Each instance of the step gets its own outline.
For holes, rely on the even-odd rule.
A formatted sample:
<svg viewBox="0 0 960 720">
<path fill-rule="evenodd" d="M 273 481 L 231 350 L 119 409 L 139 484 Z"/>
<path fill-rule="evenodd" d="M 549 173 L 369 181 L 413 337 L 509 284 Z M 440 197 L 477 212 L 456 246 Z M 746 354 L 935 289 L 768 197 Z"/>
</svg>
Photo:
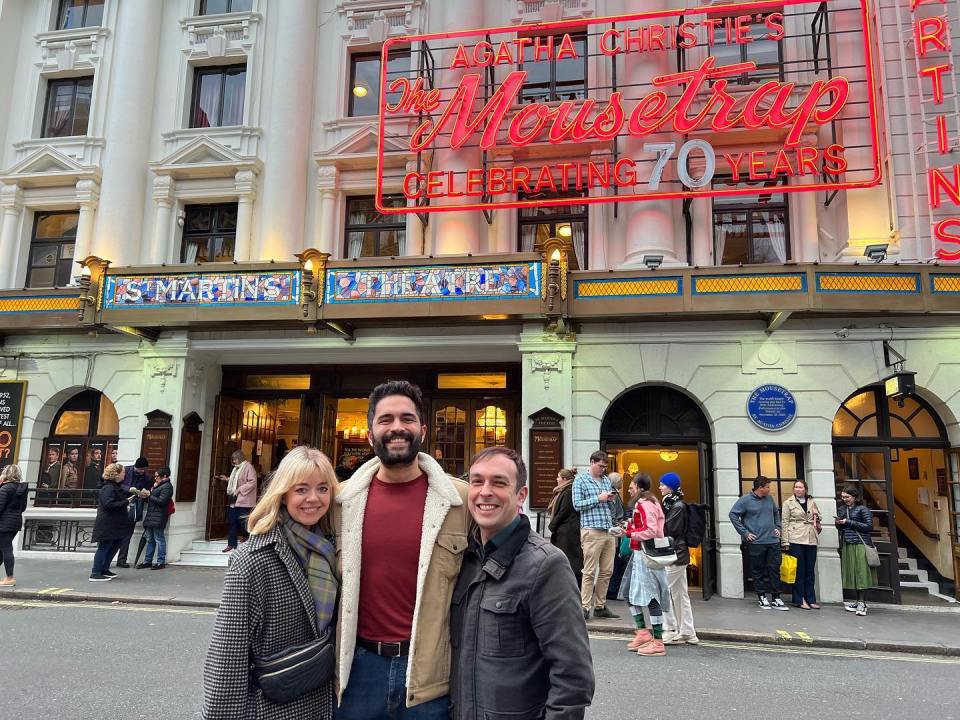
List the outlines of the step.
<svg viewBox="0 0 960 720">
<path fill-rule="evenodd" d="M 918 569 L 918 564 L 916 560 L 912 558 L 905 560 L 899 560 L 898 565 L 900 569 L 904 569 L 913 571 Z"/>
<path fill-rule="evenodd" d="M 905 560 L 910 559 L 907 552 L 906 548 L 898 546 L 897 551 L 898 549 L 898 560 Z"/>
<path fill-rule="evenodd" d="M 201 552 L 220 552 L 226 544 L 226 540 L 214 540 L 210 541 L 204 540 L 193 540 L 191 544 L 190 550 Z"/>
<path fill-rule="evenodd" d="M 181 551 L 179 560 L 174 565 L 202 567 L 227 567 L 229 560 L 229 553 L 223 553 L 220 551 L 223 546 L 219 545 L 219 549 L 214 552 L 191 550 L 187 550 Z"/>
<path fill-rule="evenodd" d="M 909 581 L 915 579 L 919 582 L 929 582 L 928 572 L 925 570 L 915 569 L 905 570 L 900 568 L 899 575 L 901 579 L 901 585 L 905 580 Z"/>
<path fill-rule="evenodd" d="M 951 603 L 956 603 L 957 599 L 941 594 L 939 591 L 939 586 L 934 582 L 929 581 L 923 582 L 900 582 L 900 588 L 911 588 L 925 590 L 930 595 Z"/>
</svg>

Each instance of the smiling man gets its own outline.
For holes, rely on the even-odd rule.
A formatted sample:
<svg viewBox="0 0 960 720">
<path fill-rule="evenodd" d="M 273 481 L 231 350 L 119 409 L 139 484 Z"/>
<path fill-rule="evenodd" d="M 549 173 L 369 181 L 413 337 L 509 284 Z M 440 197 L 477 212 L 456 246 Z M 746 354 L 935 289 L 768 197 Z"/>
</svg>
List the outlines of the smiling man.
<svg viewBox="0 0 960 720">
<path fill-rule="evenodd" d="M 577 720 L 583 718 L 595 692 L 592 660 L 576 582 L 566 555 L 532 530 L 526 517 L 517 512 L 527 495 L 525 463 L 514 450 L 493 446 L 476 454 L 469 471 L 468 509 L 476 523 L 453 596 L 451 627 L 453 654 L 451 689 L 454 720 L 482 720 L 495 717 L 535 718 L 545 720 Z"/>
<path fill-rule="evenodd" d="M 451 598 L 472 523 L 466 507 L 467 485 L 448 476 L 432 456 L 419 452 L 427 432 L 420 389 L 405 381 L 391 381 L 376 387 L 370 395 L 368 410 L 368 441 L 377 456 L 359 468 L 341 490 L 332 509 L 342 581 L 338 646 L 339 720 L 439 720 L 448 718 L 450 662 L 449 614 Z"/>
</svg>

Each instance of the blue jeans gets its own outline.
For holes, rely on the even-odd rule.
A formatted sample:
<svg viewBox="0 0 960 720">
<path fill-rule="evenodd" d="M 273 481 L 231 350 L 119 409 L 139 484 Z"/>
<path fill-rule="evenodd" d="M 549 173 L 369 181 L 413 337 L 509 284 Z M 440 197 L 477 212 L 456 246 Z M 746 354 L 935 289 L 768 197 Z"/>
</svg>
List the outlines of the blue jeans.
<svg viewBox="0 0 960 720">
<path fill-rule="evenodd" d="M 165 564 L 166 552 L 165 528 L 146 528 L 144 534 L 147 540 L 144 563 L 151 564 L 156 550 L 156 564 L 160 565 Z"/>
<path fill-rule="evenodd" d="M 92 575 L 101 575 L 109 570 L 113 558 L 117 553 L 123 540 L 122 538 L 112 540 L 100 541 L 94 556 L 93 566 L 91 572 Z"/>
<path fill-rule="evenodd" d="M 228 510 L 228 534 L 227 545 L 232 548 L 236 548 L 238 544 L 238 534 L 247 534 L 246 523 L 245 519 L 251 512 L 253 508 L 239 507 L 230 507 Z"/>
<path fill-rule="evenodd" d="M 792 600 L 794 604 L 799 605 L 805 602 L 809 604 L 816 603 L 815 586 L 815 566 L 818 549 L 816 545 L 811 545 L 791 543 L 787 553 L 797 558 L 797 573 L 795 582 L 792 588 Z"/>
<path fill-rule="evenodd" d="M 355 651 L 349 680 L 340 705 L 335 712 L 336 720 L 449 720 L 449 696 L 443 696 L 409 708 L 405 706 L 406 686 L 407 656 L 393 658 L 383 657 L 358 647 Z"/>
</svg>

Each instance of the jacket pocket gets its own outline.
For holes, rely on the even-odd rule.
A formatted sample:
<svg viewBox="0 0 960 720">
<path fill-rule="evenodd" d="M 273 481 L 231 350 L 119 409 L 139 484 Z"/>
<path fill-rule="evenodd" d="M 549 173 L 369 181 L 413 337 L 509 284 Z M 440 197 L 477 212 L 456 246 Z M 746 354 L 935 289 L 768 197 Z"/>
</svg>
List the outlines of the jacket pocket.
<svg viewBox="0 0 960 720">
<path fill-rule="evenodd" d="M 464 534 L 456 533 L 447 533 L 441 532 L 437 537 L 431 561 L 440 571 L 441 577 L 451 584 L 455 581 L 459 573 L 462 562 L 463 554 L 467 546 L 467 539 Z"/>
<path fill-rule="evenodd" d="M 539 720 L 545 716 L 545 708 L 538 706 L 525 711 L 515 712 L 500 712 L 485 710 L 481 716 L 486 720 Z"/>
<path fill-rule="evenodd" d="M 518 596 L 490 595 L 482 599 L 480 604 L 479 637 L 482 655 L 494 657 L 512 657 L 523 656 L 525 649 L 524 630 L 520 615 L 520 602 Z"/>
</svg>

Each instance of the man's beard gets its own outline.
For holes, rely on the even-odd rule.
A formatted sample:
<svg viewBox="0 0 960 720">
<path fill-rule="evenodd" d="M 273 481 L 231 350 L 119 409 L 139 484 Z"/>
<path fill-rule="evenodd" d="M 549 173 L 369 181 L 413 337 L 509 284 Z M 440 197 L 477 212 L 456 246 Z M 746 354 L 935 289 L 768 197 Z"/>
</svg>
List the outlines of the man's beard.
<svg viewBox="0 0 960 720">
<path fill-rule="evenodd" d="M 379 438 L 373 437 L 373 450 L 383 465 L 389 467 L 401 465 L 408 465 L 415 460 L 421 448 L 421 437 L 404 430 L 400 430 L 387 433 Z M 402 438 L 408 441 L 408 446 L 406 450 L 399 453 L 391 451 L 387 446 L 392 439 Z"/>
</svg>

